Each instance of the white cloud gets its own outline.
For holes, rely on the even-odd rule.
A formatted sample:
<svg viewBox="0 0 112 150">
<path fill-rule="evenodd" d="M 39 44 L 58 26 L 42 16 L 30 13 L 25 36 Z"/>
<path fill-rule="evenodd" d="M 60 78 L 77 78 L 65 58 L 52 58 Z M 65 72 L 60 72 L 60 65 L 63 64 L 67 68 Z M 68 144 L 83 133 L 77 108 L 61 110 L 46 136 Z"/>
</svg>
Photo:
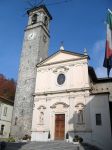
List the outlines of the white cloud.
<svg viewBox="0 0 112 150">
<path fill-rule="evenodd" d="M 105 53 L 105 40 L 100 40 L 96 41 L 91 49 L 90 57 L 91 59 L 90 64 L 92 64 L 95 69 L 96 74 L 98 78 L 103 78 L 107 77 L 107 68 L 105 68 L 104 69 L 103 64 Z M 110 72 L 110 77 L 112 77 L 112 68 Z"/>
<path fill-rule="evenodd" d="M 91 63 L 94 64 L 95 71 L 97 76 L 98 77 L 102 78 L 103 77 L 107 77 L 107 73 L 106 68 L 103 67 L 104 56 L 105 50 L 105 40 L 99 40 L 95 42 L 92 49 L 91 50 L 92 53 L 91 54 L 92 59 Z"/>
<path fill-rule="evenodd" d="M 93 47 L 93 51 L 98 53 L 103 51 L 105 48 L 105 40 L 100 40 L 96 42 Z"/>
</svg>

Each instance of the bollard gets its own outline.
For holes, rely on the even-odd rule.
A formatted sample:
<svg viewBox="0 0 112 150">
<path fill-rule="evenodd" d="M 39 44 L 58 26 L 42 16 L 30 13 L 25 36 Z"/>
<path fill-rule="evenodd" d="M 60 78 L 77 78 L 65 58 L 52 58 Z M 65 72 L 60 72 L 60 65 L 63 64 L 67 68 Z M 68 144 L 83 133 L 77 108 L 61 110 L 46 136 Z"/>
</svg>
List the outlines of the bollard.
<svg viewBox="0 0 112 150">
<path fill-rule="evenodd" d="M 5 150 L 6 148 L 6 142 L 1 142 L 1 150 Z"/>
</svg>

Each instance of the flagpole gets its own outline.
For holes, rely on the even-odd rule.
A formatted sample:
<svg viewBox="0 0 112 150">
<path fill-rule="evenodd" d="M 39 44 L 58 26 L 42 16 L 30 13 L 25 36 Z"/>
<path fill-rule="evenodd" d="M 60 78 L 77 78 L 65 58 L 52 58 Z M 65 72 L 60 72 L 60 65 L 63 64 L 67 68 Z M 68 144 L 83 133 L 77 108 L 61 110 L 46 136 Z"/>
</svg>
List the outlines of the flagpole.
<svg viewBox="0 0 112 150">
<path fill-rule="evenodd" d="M 112 12 L 108 7 L 108 11 L 112 14 Z"/>
</svg>

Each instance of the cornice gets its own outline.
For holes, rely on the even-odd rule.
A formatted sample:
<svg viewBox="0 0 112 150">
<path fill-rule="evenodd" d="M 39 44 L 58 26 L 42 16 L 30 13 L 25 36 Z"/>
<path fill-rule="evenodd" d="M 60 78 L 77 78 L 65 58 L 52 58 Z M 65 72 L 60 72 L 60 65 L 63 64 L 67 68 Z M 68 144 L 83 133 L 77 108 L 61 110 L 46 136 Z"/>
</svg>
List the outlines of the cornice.
<svg viewBox="0 0 112 150">
<path fill-rule="evenodd" d="M 36 109 L 40 109 L 38 110 L 42 109 L 46 109 L 46 107 L 42 105 L 41 105 Z"/>
<path fill-rule="evenodd" d="M 75 133 L 84 132 L 84 133 L 87 132 L 92 132 L 92 130 L 90 129 L 79 129 L 81 130 L 77 129 L 73 129 L 75 130 L 70 130 L 67 132 L 77 132 Z"/>
<path fill-rule="evenodd" d="M 33 94 L 33 96 L 37 96 L 46 95 L 46 96 L 50 94 L 52 95 L 53 94 L 59 94 L 64 93 L 77 92 L 89 90 L 91 89 L 88 87 L 83 87 L 85 88 L 81 88 L 69 89 L 65 90 L 53 91 L 39 92 Z"/>
<path fill-rule="evenodd" d="M 82 58 L 79 58 L 75 59 L 77 58 L 73 59 L 63 60 L 64 61 L 60 60 L 62 61 L 53 62 L 45 64 L 37 64 L 37 68 L 41 67 L 46 66 L 57 64 L 62 63 L 75 61 L 87 59 L 87 56 L 86 56 Z M 87 62 L 80 62 L 80 64 L 84 64 L 83 63 L 85 64 Z M 79 64 L 78 62 L 77 64 Z M 74 65 L 75 65 L 75 64 L 74 63 Z"/>
<path fill-rule="evenodd" d="M 69 106 L 69 105 L 63 102 L 58 102 L 49 107 L 52 108 L 56 108 L 56 106 L 61 104 L 61 106 L 62 104 L 64 108 L 68 108 Z"/>
<path fill-rule="evenodd" d="M 50 39 L 50 37 L 49 30 L 44 27 L 44 23 L 41 21 L 36 24 L 32 25 L 28 25 L 24 31 L 31 30 L 35 28 L 41 27 L 46 33 Z"/>
<path fill-rule="evenodd" d="M 65 72 L 69 70 L 69 68 L 65 66 L 61 66 L 63 65 L 59 66 L 58 66 L 54 68 L 53 72 L 56 73 L 60 70 L 63 70 Z"/>
</svg>

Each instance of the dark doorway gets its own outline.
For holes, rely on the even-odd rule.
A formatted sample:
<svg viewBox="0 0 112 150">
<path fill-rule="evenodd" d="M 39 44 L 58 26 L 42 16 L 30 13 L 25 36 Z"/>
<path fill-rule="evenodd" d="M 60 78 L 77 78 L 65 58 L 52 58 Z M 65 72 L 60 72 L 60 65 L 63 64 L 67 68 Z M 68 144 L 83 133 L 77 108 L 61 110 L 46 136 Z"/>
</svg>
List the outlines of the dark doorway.
<svg viewBox="0 0 112 150">
<path fill-rule="evenodd" d="M 55 117 L 55 140 L 63 140 L 65 136 L 65 114 L 56 114 Z"/>
</svg>

